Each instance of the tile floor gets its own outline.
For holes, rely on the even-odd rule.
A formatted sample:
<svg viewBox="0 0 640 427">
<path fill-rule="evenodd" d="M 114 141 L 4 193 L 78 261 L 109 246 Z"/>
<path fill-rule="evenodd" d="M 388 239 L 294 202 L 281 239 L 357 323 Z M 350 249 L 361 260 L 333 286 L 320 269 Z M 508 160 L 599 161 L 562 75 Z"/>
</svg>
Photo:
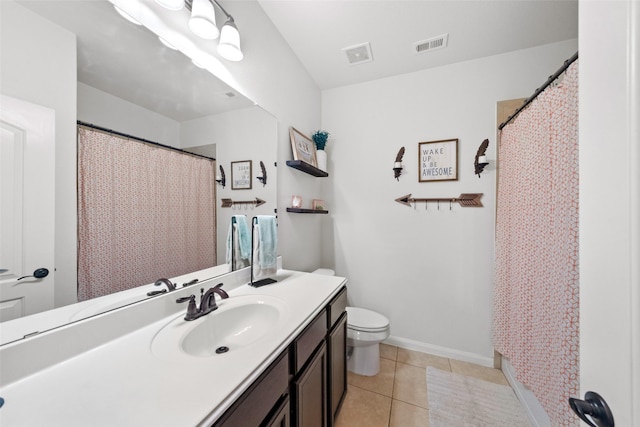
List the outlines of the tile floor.
<svg viewBox="0 0 640 427">
<path fill-rule="evenodd" d="M 361 376 L 348 372 L 348 391 L 337 419 L 336 427 L 410 427 L 414 426 L 429 427 L 426 381 L 426 367 L 431 366 L 439 369 L 471 376 L 503 385 L 509 384 L 500 370 L 387 345 L 381 344 L 380 352 L 381 356 L 379 374 L 372 377 Z"/>
</svg>

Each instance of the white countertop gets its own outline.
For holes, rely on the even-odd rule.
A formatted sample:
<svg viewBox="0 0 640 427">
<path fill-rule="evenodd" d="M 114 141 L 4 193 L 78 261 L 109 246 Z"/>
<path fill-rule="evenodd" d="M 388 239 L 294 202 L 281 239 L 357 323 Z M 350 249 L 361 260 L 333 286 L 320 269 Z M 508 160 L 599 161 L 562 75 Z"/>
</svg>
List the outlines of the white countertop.
<svg viewBox="0 0 640 427">
<path fill-rule="evenodd" d="M 244 285 L 230 291 L 230 298 L 245 295 L 266 295 L 284 300 L 289 308 L 289 321 L 257 350 L 244 357 L 242 363 L 233 360 L 232 353 L 204 358 L 185 355 L 173 361 L 164 360 L 151 352 L 151 343 L 158 330 L 177 317 L 174 313 L 129 333 L 1 387 L 0 396 L 6 400 L 0 411 L 0 426 L 172 426 L 208 425 L 217 419 L 281 352 L 330 300 L 346 282 L 345 278 L 279 270 L 277 283 L 258 288 Z M 161 297 L 175 299 L 175 294 Z M 3 364 L 2 369 L 12 369 Z"/>
</svg>

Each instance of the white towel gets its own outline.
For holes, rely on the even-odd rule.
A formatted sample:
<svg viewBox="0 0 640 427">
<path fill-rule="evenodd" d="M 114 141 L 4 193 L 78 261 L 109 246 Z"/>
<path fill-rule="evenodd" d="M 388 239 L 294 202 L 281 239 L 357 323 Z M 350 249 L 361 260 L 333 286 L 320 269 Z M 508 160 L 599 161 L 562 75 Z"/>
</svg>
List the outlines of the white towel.
<svg viewBox="0 0 640 427">
<path fill-rule="evenodd" d="M 234 260 L 234 265 L 232 265 L 232 271 L 248 266 L 250 264 L 251 250 L 251 237 L 247 219 L 245 215 L 234 215 L 230 223 L 228 232 L 226 250 L 226 263 L 229 264 Z M 232 255 L 232 247 L 233 249 L 233 258 Z"/>
</svg>

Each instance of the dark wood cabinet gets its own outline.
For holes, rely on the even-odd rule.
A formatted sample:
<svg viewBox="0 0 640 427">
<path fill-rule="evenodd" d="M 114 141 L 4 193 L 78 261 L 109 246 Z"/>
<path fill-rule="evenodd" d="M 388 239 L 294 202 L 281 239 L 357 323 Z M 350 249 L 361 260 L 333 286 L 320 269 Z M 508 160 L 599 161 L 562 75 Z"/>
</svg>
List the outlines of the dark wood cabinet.
<svg viewBox="0 0 640 427">
<path fill-rule="evenodd" d="M 287 395 L 289 386 L 289 352 L 287 348 L 249 388 L 225 413 L 214 425 L 216 427 L 231 427 L 236 426 L 240 427 L 257 426 L 261 425 L 271 412 L 276 405 L 283 397 Z"/>
<path fill-rule="evenodd" d="M 328 359 L 329 365 L 328 369 L 329 377 L 328 399 L 329 419 L 329 425 L 333 426 L 339 410 L 346 394 L 347 388 L 346 346 L 347 322 L 347 315 L 345 311 L 329 333 L 328 342 Z"/>
<path fill-rule="evenodd" d="M 235 426 L 250 427 L 331 427 L 346 393 L 347 387 L 346 358 L 346 330 L 347 326 L 346 301 L 346 286 L 332 299 L 292 342 L 288 347 L 220 418 L 213 427 L 231 427 Z"/>
<path fill-rule="evenodd" d="M 288 395 L 284 397 L 282 402 L 276 409 L 273 416 L 268 419 L 264 424 L 264 427 L 290 427 L 290 401 Z"/>
<path fill-rule="evenodd" d="M 323 342 L 317 350 L 307 366 L 301 373 L 294 384 L 295 408 L 295 425 L 299 427 L 327 427 L 327 400 L 326 396 L 327 384 L 327 361 L 326 344 Z"/>
</svg>

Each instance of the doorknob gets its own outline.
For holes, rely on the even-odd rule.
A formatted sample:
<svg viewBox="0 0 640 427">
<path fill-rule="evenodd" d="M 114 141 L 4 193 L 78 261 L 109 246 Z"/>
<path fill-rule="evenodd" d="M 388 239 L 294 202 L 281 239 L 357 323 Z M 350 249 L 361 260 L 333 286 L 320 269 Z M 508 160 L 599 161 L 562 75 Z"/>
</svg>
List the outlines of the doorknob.
<svg viewBox="0 0 640 427">
<path fill-rule="evenodd" d="M 585 392 L 585 400 L 582 400 L 574 398 L 569 398 L 569 403 L 571 408 L 584 422 L 593 427 L 614 427 L 614 420 L 612 412 L 604 399 L 598 394 L 591 391 Z"/>
<path fill-rule="evenodd" d="M 37 279 L 41 279 L 46 277 L 49 273 L 49 270 L 45 268 L 39 268 L 34 271 L 32 275 L 23 276 L 17 279 L 17 280 L 21 280 L 27 278 L 33 277 Z"/>
</svg>

